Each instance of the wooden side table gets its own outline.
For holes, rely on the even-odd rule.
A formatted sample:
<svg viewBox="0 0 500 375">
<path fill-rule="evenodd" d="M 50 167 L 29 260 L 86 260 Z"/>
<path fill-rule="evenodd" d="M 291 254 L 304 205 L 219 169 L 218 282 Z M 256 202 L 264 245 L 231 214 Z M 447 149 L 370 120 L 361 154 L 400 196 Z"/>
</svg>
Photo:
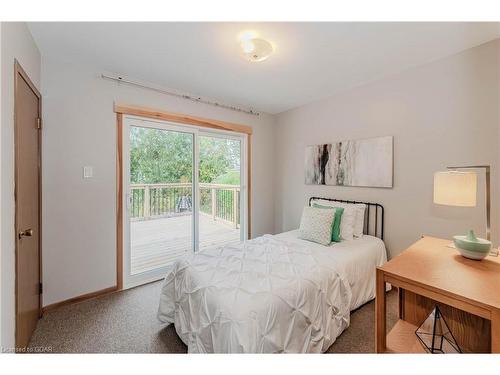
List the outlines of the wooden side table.
<svg viewBox="0 0 500 375">
<path fill-rule="evenodd" d="M 423 237 L 409 248 L 376 270 L 376 353 L 424 353 L 425 351 L 415 335 L 415 331 L 431 312 L 435 305 L 439 305 L 441 311 L 458 344 L 464 352 L 485 353 L 500 353 L 500 257 L 487 257 L 481 261 L 470 260 L 463 257 L 454 249 L 447 246 L 451 240 Z M 385 288 L 387 282 L 399 288 L 399 320 L 386 336 L 386 305 Z"/>
</svg>

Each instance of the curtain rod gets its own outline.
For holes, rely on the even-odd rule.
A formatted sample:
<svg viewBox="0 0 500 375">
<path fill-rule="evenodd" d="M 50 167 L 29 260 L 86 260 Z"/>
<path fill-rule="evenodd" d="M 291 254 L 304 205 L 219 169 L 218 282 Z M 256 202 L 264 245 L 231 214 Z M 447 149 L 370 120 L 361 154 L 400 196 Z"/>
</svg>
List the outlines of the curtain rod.
<svg viewBox="0 0 500 375">
<path fill-rule="evenodd" d="M 190 94 L 180 93 L 161 88 L 148 85 L 148 84 L 137 81 L 130 80 L 122 76 L 118 75 L 113 75 L 101 73 L 101 78 L 118 82 L 154 91 L 160 93 L 200 103 L 211 105 L 217 107 L 248 114 L 258 116 L 261 114 L 251 109 L 247 109 L 217 102 L 206 99 L 199 96 L 194 96 Z"/>
</svg>

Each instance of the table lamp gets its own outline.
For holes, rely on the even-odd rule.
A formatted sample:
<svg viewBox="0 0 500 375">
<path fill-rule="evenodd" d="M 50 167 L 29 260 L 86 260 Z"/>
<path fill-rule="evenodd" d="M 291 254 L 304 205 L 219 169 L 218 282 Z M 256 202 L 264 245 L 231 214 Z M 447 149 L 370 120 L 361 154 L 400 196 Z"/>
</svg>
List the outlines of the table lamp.
<svg viewBox="0 0 500 375">
<path fill-rule="evenodd" d="M 471 259 L 480 260 L 487 256 L 491 249 L 490 234 L 490 166 L 467 166 L 463 167 L 448 167 L 448 171 L 434 173 L 434 203 L 442 205 L 465 207 L 476 207 L 477 183 L 477 174 L 472 171 L 461 171 L 459 170 L 478 169 L 485 169 L 486 175 L 486 239 L 477 238 L 471 228 L 466 236 L 454 236 L 454 247 L 465 257 Z"/>
</svg>

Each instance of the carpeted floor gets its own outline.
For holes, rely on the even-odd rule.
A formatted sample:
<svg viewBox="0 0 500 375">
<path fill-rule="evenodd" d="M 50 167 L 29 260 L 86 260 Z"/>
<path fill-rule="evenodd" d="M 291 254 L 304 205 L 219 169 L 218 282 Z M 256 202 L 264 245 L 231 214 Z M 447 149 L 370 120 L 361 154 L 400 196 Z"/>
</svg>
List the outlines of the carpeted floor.
<svg viewBox="0 0 500 375">
<path fill-rule="evenodd" d="M 73 305 L 65 306 L 45 314 L 40 321 L 29 346 L 59 353 L 185 353 L 187 349 L 175 332 L 173 325 L 164 327 L 156 318 L 161 282 L 156 282 L 122 292 L 112 294 Z M 329 349 L 329 353 L 374 353 L 374 302 L 372 301 L 351 313 L 351 325 Z M 391 290 L 387 299 L 388 326 L 390 329 L 397 319 L 397 293 Z"/>
</svg>

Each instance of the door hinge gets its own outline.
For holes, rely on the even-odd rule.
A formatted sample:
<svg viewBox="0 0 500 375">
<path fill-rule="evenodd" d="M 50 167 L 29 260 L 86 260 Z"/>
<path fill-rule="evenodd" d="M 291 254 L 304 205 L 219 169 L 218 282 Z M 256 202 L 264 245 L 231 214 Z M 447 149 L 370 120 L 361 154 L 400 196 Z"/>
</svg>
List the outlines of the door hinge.
<svg viewBox="0 0 500 375">
<path fill-rule="evenodd" d="M 43 284 L 41 283 L 39 283 L 39 294 L 42 294 L 43 292 Z"/>
<path fill-rule="evenodd" d="M 41 129 L 42 128 L 41 119 L 39 118 L 37 118 L 37 129 Z"/>
</svg>

